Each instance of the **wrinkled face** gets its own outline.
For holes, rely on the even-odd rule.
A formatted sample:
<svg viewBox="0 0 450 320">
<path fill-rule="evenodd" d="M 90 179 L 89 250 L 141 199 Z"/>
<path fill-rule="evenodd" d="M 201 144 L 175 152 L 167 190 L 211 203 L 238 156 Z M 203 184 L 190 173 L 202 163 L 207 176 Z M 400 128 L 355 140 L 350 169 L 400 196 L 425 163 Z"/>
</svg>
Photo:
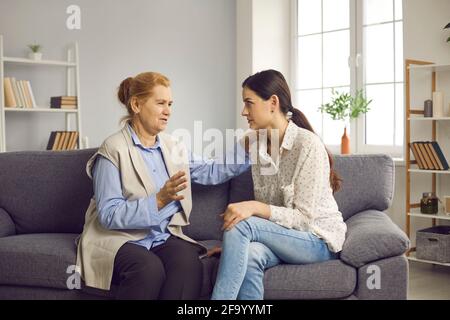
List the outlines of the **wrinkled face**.
<svg viewBox="0 0 450 320">
<path fill-rule="evenodd" d="M 151 97 L 147 101 L 143 102 L 136 101 L 132 103 L 133 109 L 136 114 L 135 120 L 139 122 L 148 134 L 155 135 L 166 129 L 171 112 L 171 106 L 173 101 L 170 87 L 166 87 L 161 85 L 158 85 L 153 88 Z"/>
<path fill-rule="evenodd" d="M 260 97 L 253 91 L 245 86 L 242 93 L 244 105 L 241 115 L 247 118 L 248 123 L 250 128 L 254 130 L 263 129 L 268 128 L 273 118 L 273 112 L 275 107 L 273 99 L 264 100 Z"/>
</svg>

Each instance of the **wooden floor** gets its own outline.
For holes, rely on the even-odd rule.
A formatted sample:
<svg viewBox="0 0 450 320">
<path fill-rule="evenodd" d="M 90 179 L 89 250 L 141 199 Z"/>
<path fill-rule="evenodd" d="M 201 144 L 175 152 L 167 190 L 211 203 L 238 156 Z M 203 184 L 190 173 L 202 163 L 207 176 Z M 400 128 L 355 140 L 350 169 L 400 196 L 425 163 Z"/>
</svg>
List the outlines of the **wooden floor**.
<svg viewBox="0 0 450 320">
<path fill-rule="evenodd" d="M 450 267 L 430 264 L 412 261 L 408 262 L 410 267 L 409 272 L 409 285 L 408 300 L 450 300 Z"/>
</svg>

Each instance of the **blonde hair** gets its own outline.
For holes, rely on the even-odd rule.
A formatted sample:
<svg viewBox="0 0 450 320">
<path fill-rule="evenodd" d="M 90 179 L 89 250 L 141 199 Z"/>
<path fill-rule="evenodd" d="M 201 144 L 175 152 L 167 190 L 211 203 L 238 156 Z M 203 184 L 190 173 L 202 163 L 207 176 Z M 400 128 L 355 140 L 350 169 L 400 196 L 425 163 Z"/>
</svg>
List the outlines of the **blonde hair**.
<svg viewBox="0 0 450 320">
<path fill-rule="evenodd" d="M 155 72 L 145 72 L 139 74 L 133 78 L 134 77 L 129 77 L 123 80 L 120 84 L 118 91 L 118 98 L 122 104 L 126 107 L 128 113 L 129 114 L 121 118 L 120 123 L 123 125 L 128 122 L 134 117 L 134 113 L 131 107 L 131 98 L 136 97 L 140 102 L 145 103 L 146 100 L 152 96 L 154 87 L 160 85 L 167 87 L 171 86 L 170 85 L 170 80 L 165 76 L 159 73 Z"/>
</svg>

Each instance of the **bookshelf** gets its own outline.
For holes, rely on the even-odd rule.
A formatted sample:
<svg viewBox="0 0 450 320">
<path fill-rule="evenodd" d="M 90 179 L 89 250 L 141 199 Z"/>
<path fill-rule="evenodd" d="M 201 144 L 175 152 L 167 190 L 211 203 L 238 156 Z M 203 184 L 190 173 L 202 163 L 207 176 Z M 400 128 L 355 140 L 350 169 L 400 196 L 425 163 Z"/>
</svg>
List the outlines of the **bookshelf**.
<svg viewBox="0 0 450 320">
<path fill-rule="evenodd" d="M 79 51 L 77 43 L 72 44 L 67 50 L 67 61 L 49 60 L 33 60 L 25 58 L 17 57 L 4 56 L 3 36 L 0 34 L 0 126 L 0 152 L 7 152 L 6 139 L 7 135 L 6 124 L 8 114 L 17 113 L 59 113 L 64 114 L 65 120 L 65 131 L 71 131 L 71 124 L 74 124 L 76 132 L 78 130 L 78 148 L 82 148 L 81 139 L 82 135 L 81 124 L 81 108 L 79 70 Z M 16 64 L 22 65 L 31 68 L 38 68 L 59 67 L 66 72 L 66 96 L 77 96 L 77 109 L 64 109 L 50 108 L 50 103 L 47 106 L 41 105 L 31 108 L 23 108 L 5 107 L 4 85 L 5 71 L 5 66 Z M 47 139 L 50 137 L 51 128 L 49 128 Z"/>
<path fill-rule="evenodd" d="M 415 122 L 417 126 L 420 122 L 431 123 L 431 129 L 432 141 L 438 141 L 437 129 L 439 124 L 445 125 L 449 124 L 450 117 L 445 116 L 441 117 L 424 117 L 423 107 L 411 107 L 411 74 L 416 70 L 428 70 L 431 74 L 431 93 L 436 91 L 437 83 L 436 73 L 441 72 L 450 72 L 450 65 L 436 64 L 427 61 L 413 60 L 407 59 L 405 62 L 405 103 L 406 111 L 405 116 L 406 120 L 405 129 L 405 138 L 406 186 L 406 233 L 411 239 L 411 232 L 412 218 L 430 220 L 434 227 L 438 221 L 450 221 L 450 215 L 443 212 L 442 205 L 439 206 L 439 212 L 436 214 L 422 214 L 420 211 L 420 200 L 415 202 L 411 200 L 411 181 L 416 175 L 425 174 L 431 174 L 431 189 L 438 197 L 442 196 L 437 192 L 438 178 L 450 174 L 450 170 L 441 170 L 419 169 L 417 159 L 412 160 L 411 156 L 413 153 L 410 148 L 411 140 L 411 124 Z M 418 259 L 416 256 L 416 248 L 412 247 L 407 254 L 408 260 L 439 265 L 450 266 L 450 263 L 442 263 L 434 261 Z"/>
</svg>

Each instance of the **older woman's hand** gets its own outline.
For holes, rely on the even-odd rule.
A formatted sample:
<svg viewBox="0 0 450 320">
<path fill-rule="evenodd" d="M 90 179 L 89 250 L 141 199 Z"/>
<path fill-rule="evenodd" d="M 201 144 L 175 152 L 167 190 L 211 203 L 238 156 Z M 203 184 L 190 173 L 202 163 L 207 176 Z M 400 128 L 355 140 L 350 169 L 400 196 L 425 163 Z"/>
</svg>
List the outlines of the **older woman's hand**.
<svg viewBox="0 0 450 320">
<path fill-rule="evenodd" d="M 183 200 L 185 196 L 177 195 L 177 192 L 184 190 L 187 186 L 186 181 L 187 183 L 186 175 L 184 171 L 179 171 L 168 180 L 166 182 L 157 194 L 156 197 L 157 201 L 158 209 L 162 208 L 172 201 L 176 201 Z"/>
</svg>

